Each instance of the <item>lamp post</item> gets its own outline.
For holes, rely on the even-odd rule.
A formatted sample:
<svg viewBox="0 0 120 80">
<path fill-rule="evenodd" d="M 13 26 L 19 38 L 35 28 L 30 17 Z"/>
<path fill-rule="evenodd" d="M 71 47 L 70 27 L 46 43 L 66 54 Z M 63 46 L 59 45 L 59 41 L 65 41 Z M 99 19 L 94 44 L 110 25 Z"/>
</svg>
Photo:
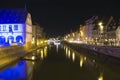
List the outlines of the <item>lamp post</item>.
<svg viewBox="0 0 120 80">
<path fill-rule="evenodd" d="M 102 24 L 104 23 L 100 22 L 99 23 L 98 25 L 100 26 L 100 43 L 101 41 L 103 30 L 103 25 Z"/>
<path fill-rule="evenodd" d="M 98 25 L 100 26 L 100 33 L 103 33 L 103 25 L 102 24 L 104 23 L 100 22 L 99 23 Z"/>
</svg>

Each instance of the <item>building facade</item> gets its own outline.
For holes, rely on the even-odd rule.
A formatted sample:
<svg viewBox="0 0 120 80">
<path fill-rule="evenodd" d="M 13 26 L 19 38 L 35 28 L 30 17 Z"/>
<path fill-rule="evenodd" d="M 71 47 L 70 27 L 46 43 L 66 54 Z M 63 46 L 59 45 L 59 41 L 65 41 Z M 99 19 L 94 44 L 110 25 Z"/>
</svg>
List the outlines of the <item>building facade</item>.
<svg viewBox="0 0 120 80">
<path fill-rule="evenodd" d="M 44 36 L 44 32 L 42 27 L 38 24 L 34 24 L 33 27 L 33 37 L 35 41 L 34 44 L 35 46 L 39 46 L 43 44 L 45 37 Z"/>
<path fill-rule="evenodd" d="M 14 44 L 15 45 L 23 45 L 27 46 L 29 43 L 29 46 L 31 46 L 32 32 L 32 23 L 30 13 L 28 13 L 26 9 L 3 9 L 1 10 L 0 11 L 0 45 L 1 47 L 10 46 Z"/>
</svg>

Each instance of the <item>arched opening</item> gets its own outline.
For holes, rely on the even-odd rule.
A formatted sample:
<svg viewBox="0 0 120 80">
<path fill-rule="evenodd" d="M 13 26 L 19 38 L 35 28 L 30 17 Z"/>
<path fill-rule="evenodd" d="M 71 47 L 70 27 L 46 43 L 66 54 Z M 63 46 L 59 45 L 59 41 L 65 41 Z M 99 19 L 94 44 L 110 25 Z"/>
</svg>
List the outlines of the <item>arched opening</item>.
<svg viewBox="0 0 120 80">
<path fill-rule="evenodd" d="M 17 36 L 16 39 L 17 44 L 20 45 L 24 44 L 23 39 L 23 37 L 21 36 Z"/>
<path fill-rule="evenodd" d="M 12 36 L 8 36 L 7 40 L 8 44 L 10 44 L 14 43 L 14 37 Z"/>
<path fill-rule="evenodd" d="M 5 37 L 4 36 L 0 36 L 0 45 L 4 45 L 5 43 Z"/>
</svg>

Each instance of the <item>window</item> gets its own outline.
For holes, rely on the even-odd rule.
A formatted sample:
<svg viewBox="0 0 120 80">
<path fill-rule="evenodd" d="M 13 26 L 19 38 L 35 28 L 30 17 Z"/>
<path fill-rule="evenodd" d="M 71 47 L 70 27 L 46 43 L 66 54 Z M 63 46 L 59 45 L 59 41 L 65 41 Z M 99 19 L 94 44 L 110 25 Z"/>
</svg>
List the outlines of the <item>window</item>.
<svg viewBox="0 0 120 80">
<path fill-rule="evenodd" d="M 0 27 L 0 32 L 1 30 L 1 25 Z"/>
<path fill-rule="evenodd" d="M 12 25 L 10 25 L 8 26 L 12 28 Z"/>
<path fill-rule="evenodd" d="M 12 27 L 12 25 L 9 25 L 9 32 L 13 32 Z"/>
<path fill-rule="evenodd" d="M 117 26 L 113 26 L 113 29 L 117 28 L 115 27 Z"/>
<path fill-rule="evenodd" d="M 14 30 L 18 30 L 18 25 L 14 25 Z"/>
<path fill-rule="evenodd" d="M 6 25 L 3 25 L 3 31 L 6 31 Z"/>
</svg>

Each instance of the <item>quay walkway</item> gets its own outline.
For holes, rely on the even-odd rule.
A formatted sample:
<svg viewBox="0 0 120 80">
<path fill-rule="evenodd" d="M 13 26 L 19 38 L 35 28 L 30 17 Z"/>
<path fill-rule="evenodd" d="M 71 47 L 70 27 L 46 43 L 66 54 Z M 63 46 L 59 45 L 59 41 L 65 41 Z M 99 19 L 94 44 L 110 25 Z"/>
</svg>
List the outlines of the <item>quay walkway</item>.
<svg viewBox="0 0 120 80">
<path fill-rule="evenodd" d="M 28 50 L 25 50 L 23 46 L 14 46 L 10 47 L 0 48 L 0 69 L 3 68 L 8 65 L 15 61 L 19 60 L 20 58 L 33 51 L 37 49 L 45 46 L 46 45 L 42 45 L 42 46 L 32 48 Z"/>
</svg>

